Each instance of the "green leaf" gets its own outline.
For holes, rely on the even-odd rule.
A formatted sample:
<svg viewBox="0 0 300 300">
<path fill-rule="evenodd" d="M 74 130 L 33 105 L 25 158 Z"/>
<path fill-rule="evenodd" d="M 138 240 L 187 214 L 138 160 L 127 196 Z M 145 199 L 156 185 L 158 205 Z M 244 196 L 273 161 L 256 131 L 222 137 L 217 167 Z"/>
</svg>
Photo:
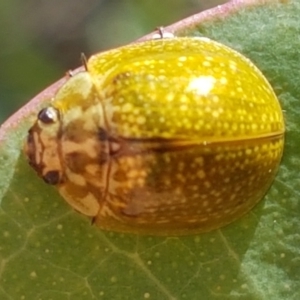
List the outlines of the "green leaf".
<svg viewBox="0 0 300 300">
<path fill-rule="evenodd" d="M 248 57 L 262 70 L 276 91 L 285 112 L 287 129 L 284 157 L 277 177 L 266 197 L 247 215 L 227 227 L 206 234 L 182 237 L 151 237 L 105 232 L 91 225 L 88 219 L 72 210 L 58 194 L 56 190 L 42 182 L 28 165 L 22 153 L 22 145 L 32 117 L 37 111 L 41 99 L 49 97 L 64 80 L 48 89 L 1 127 L 0 132 L 0 289 L 0 299 L 157 299 L 300 299 L 300 224 L 299 220 L 300 204 L 300 180 L 298 174 L 300 142 L 298 132 L 300 125 L 300 104 L 298 100 L 300 93 L 299 63 L 300 59 L 300 2 L 292 1 L 236 1 L 166 28 L 178 35 L 197 36 L 206 36 L 224 43 L 241 52 Z"/>
</svg>

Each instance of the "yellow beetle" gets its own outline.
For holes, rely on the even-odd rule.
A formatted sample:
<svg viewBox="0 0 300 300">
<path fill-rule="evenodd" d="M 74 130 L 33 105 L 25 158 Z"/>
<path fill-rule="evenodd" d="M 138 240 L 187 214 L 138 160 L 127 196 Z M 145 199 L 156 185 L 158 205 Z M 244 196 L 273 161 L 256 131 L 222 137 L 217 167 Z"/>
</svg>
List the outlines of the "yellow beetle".
<svg viewBox="0 0 300 300">
<path fill-rule="evenodd" d="M 86 70 L 71 77 L 57 93 L 50 105 L 39 112 L 36 122 L 29 131 L 25 151 L 30 164 L 47 183 L 55 185 L 65 200 L 75 209 L 85 215 L 91 217 L 100 228 L 116 231 L 160 235 L 174 235 L 191 234 L 208 231 L 228 224 L 247 212 L 261 199 L 273 181 L 282 155 L 284 140 L 284 121 L 279 103 L 270 85 L 258 69 L 246 58 L 232 49 L 209 39 L 187 37 L 145 41 L 94 55 L 87 61 Z"/>
</svg>

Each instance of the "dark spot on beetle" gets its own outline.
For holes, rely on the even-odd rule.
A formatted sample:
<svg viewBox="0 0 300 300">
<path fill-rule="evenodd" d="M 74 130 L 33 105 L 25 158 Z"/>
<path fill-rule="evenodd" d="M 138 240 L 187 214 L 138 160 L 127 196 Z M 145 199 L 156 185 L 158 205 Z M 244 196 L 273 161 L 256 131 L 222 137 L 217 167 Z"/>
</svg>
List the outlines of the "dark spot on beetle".
<svg viewBox="0 0 300 300">
<path fill-rule="evenodd" d="M 106 142 L 104 141 L 108 141 L 114 143 L 120 143 L 120 139 L 113 136 L 108 133 L 107 130 L 104 129 L 100 127 L 98 131 L 98 135 L 99 141 Z"/>
<path fill-rule="evenodd" d="M 40 128 L 37 126 L 33 126 L 28 132 L 27 140 L 25 145 L 24 148 L 28 161 L 29 165 L 40 175 L 42 170 L 44 166 L 44 165 L 43 161 L 37 162 L 37 149 L 42 149 L 39 151 L 43 152 L 44 151 L 44 147 L 40 140 L 39 141 Z M 38 147 L 36 146 L 39 145 Z"/>
<path fill-rule="evenodd" d="M 29 130 L 27 138 L 27 142 L 25 148 L 26 154 L 28 158 L 29 163 L 33 168 L 35 165 L 35 154 L 36 150 L 35 143 L 33 135 L 33 130 Z"/>
<path fill-rule="evenodd" d="M 79 143 L 84 143 L 85 140 L 90 137 L 91 133 L 86 131 L 84 128 L 84 122 L 85 121 L 76 119 L 77 120 L 71 121 L 65 125 L 64 130 L 61 131 L 64 137 L 64 139 L 74 142 Z"/>
<path fill-rule="evenodd" d="M 50 171 L 46 173 L 43 177 L 44 180 L 47 184 L 54 185 L 58 184 L 60 181 L 60 175 L 58 170 L 52 170 L 54 171 Z"/>
<path fill-rule="evenodd" d="M 31 145 L 32 144 L 34 143 L 33 133 L 33 129 L 32 128 L 28 131 L 27 142 L 27 143 Z"/>
<path fill-rule="evenodd" d="M 109 137 L 108 138 L 108 134 L 106 130 L 100 127 L 98 131 L 98 137 L 100 141 L 107 141 Z"/>
<path fill-rule="evenodd" d="M 101 165 L 102 165 L 108 162 L 110 157 L 111 156 L 107 153 L 103 151 L 101 151 L 99 156 L 97 162 L 98 163 Z"/>
<path fill-rule="evenodd" d="M 129 72 L 124 72 L 122 73 L 121 73 L 115 76 L 112 81 L 113 84 L 117 84 L 120 81 L 124 82 L 124 80 L 128 79 L 131 75 L 131 73 Z"/>
<path fill-rule="evenodd" d="M 65 156 L 65 161 L 71 171 L 77 173 L 81 173 L 85 172 L 85 168 L 87 164 L 93 163 L 93 161 L 88 154 L 84 152 L 80 152 L 74 151 L 75 152 L 67 153 Z"/>
</svg>

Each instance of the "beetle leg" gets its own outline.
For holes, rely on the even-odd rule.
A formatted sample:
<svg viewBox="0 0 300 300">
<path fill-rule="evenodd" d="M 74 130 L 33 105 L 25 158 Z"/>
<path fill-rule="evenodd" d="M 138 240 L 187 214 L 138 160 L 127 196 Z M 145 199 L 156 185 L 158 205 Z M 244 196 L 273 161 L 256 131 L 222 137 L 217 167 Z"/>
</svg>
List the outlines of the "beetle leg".
<svg viewBox="0 0 300 300">
<path fill-rule="evenodd" d="M 161 27 L 157 27 L 156 31 L 158 32 L 152 35 L 152 39 L 158 39 L 173 38 L 175 37 L 173 33 L 169 32 L 164 30 L 164 27 L 160 26 Z"/>
</svg>

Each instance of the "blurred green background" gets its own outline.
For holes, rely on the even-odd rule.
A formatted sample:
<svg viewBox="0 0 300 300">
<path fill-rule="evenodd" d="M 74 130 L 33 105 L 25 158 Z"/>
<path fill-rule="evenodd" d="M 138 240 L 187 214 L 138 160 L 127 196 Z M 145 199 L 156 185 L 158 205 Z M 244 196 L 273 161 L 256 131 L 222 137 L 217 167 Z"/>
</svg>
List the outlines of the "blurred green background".
<svg viewBox="0 0 300 300">
<path fill-rule="evenodd" d="M 103 0 L 25 0 L 1 0 L 0 6 L 0 124 L 15 111 L 37 94 L 48 86 L 64 76 L 65 72 L 80 65 L 80 53 L 84 53 L 88 56 L 99 51 L 126 44 L 152 31 L 158 26 L 165 26 L 206 9 L 229 1 L 227 0 Z"/>
</svg>

